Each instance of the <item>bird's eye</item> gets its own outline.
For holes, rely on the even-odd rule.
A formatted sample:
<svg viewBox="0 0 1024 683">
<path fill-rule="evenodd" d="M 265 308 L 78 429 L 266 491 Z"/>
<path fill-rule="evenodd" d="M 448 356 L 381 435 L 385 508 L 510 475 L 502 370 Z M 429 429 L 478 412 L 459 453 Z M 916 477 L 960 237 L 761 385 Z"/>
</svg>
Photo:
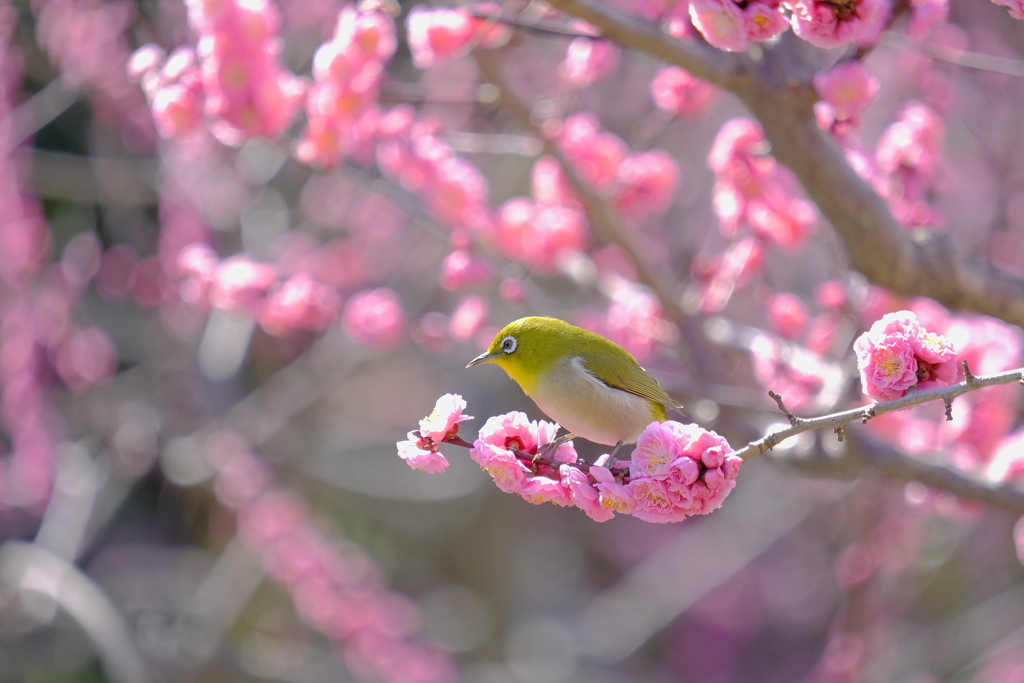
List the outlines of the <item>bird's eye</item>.
<svg viewBox="0 0 1024 683">
<path fill-rule="evenodd" d="M 503 352 L 507 354 L 511 354 L 516 350 L 517 346 L 517 341 L 515 337 L 509 336 L 503 339 L 501 348 Z"/>
</svg>

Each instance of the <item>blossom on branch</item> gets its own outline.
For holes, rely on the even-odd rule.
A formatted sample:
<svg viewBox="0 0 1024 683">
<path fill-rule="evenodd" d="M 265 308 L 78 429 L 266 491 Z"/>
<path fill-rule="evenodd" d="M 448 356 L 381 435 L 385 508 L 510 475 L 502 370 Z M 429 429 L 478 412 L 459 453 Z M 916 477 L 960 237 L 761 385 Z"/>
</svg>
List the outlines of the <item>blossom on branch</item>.
<svg viewBox="0 0 1024 683">
<path fill-rule="evenodd" d="M 946 338 L 928 331 L 920 324 L 916 315 L 908 310 L 888 314 L 872 325 L 871 329 L 856 340 L 854 347 L 856 352 L 863 390 L 870 397 L 880 402 L 904 397 L 911 388 L 922 390 L 946 386 L 957 381 L 958 370 L 956 349 Z"/>
<path fill-rule="evenodd" d="M 203 85 L 205 115 L 212 120 L 211 130 L 223 143 L 237 145 L 250 136 L 278 137 L 287 127 L 299 109 L 306 84 L 282 66 L 279 60 L 282 45 L 279 36 L 281 17 L 275 5 L 265 0 L 187 0 L 189 23 L 199 37 L 196 47 Z"/>
<path fill-rule="evenodd" d="M 862 43 L 872 42 L 880 34 L 891 11 L 887 0 L 787 0 L 786 5 L 792 12 L 792 24 L 794 32 L 801 38 L 818 47 L 827 49 L 839 47 L 853 43 Z"/>
<path fill-rule="evenodd" d="M 706 514 L 718 508 L 735 485 L 742 462 L 722 436 L 693 424 L 687 425 L 672 421 L 652 422 L 639 438 L 631 461 L 614 462 L 605 454 L 594 464 L 579 460 L 571 441 L 552 449 L 559 425 L 544 421 L 530 421 L 524 413 L 513 412 L 488 418 L 471 448 L 470 457 L 484 469 L 502 491 L 517 494 L 533 504 L 549 502 L 562 506 L 577 506 L 598 523 L 612 518 L 616 512 L 659 523 L 678 521 L 692 515 Z M 420 431 L 409 432 L 409 439 L 397 443 L 399 455 L 412 467 L 432 472 L 441 472 L 449 463 L 436 449 L 440 442 L 469 446 L 458 434 L 458 423 L 468 418 L 462 414 L 466 404 L 460 396 L 448 394 L 439 399 L 432 415 L 420 422 Z"/>
<path fill-rule="evenodd" d="M 689 8 L 692 23 L 710 44 L 725 51 L 735 52 L 747 50 L 752 42 L 761 42 L 771 39 L 784 31 L 788 26 L 786 19 L 781 10 L 781 0 L 758 0 L 739 2 L 735 0 L 691 0 Z"/>
</svg>

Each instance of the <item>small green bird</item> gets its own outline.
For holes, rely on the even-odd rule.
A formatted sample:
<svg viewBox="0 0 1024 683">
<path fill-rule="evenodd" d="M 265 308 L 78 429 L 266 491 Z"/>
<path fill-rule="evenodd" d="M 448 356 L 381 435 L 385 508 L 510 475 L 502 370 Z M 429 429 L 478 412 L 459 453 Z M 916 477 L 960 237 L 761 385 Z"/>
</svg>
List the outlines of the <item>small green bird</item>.
<svg viewBox="0 0 1024 683">
<path fill-rule="evenodd" d="M 642 432 L 653 421 L 663 422 L 668 419 L 667 409 L 681 408 L 626 349 L 599 334 L 577 327 L 558 319 L 543 317 L 525 317 L 509 324 L 497 334 L 487 351 L 471 361 L 466 368 L 485 363 L 494 363 L 501 366 L 546 415 L 572 433 L 558 440 L 563 443 L 575 435 L 596 443 L 613 446 L 635 443 Z"/>
</svg>

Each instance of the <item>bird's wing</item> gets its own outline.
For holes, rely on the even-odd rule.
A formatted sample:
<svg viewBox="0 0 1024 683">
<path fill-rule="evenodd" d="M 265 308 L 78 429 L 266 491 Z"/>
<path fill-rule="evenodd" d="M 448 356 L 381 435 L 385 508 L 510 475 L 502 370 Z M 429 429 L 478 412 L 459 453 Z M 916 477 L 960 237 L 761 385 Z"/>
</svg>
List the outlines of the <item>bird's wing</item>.
<svg viewBox="0 0 1024 683">
<path fill-rule="evenodd" d="M 611 387 L 632 393 L 663 405 L 669 408 L 681 408 L 679 404 L 669 396 L 656 380 L 652 377 L 634 360 L 630 365 L 632 369 L 639 370 L 639 372 L 617 372 L 615 368 L 622 365 L 621 360 L 615 362 L 613 354 L 600 350 L 593 350 L 589 355 L 590 359 L 583 361 L 583 366 L 592 374 L 605 384 Z"/>
</svg>

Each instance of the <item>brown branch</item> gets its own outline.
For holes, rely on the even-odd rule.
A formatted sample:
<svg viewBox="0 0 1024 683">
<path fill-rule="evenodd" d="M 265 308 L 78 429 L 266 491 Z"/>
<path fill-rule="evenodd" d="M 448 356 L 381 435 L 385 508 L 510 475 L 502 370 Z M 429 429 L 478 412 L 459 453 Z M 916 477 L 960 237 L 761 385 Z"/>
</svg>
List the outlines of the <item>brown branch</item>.
<svg viewBox="0 0 1024 683">
<path fill-rule="evenodd" d="M 550 0 L 554 7 L 598 26 L 604 37 L 681 67 L 738 95 L 763 126 L 775 157 L 791 169 L 845 244 L 852 266 L 873 282 L 899 294 L 928 296 L 953 309 L 972 310 L 1024 326 L 1024 282 L 958 249 L 944 231 L 925 231 L 910 235 L 896 220 L 883 199 L 847 164 L 843 150 L 816 122 L 812 108 L 817 99 L 809 80 L 823 54 L 788 33 L 783 35 L 775 46 L 762 48 L 761 59 L 756 63 L 747 56 L 721 53 L 708 46 L 674 40 L 650 24 L 611 10 L 595 0 Z"/>
<path fill-rule="evenodd" d="M 792 425 L 788 428 L 774 432 L 736 451 L 736 455 L 744 460 L 756 455 L 770 450 L 783 441 L 804 432 L 822 429 L 840 429 L 847 424 L 859 420 L 863 423 L 886 413 L 904 409 L 931 401 L 942 400 L 949 406 L 955 398 L 966 393 L 985 387 L 1024 382 L 1024 368 L 992 375 L 979 377 L 972 375 L 972 379 L 945 387 L 921 391 L 913 391 L 902 398 L 873 404 L 815 418 L 797 418 L 786 411 Z"/>
</svg>

